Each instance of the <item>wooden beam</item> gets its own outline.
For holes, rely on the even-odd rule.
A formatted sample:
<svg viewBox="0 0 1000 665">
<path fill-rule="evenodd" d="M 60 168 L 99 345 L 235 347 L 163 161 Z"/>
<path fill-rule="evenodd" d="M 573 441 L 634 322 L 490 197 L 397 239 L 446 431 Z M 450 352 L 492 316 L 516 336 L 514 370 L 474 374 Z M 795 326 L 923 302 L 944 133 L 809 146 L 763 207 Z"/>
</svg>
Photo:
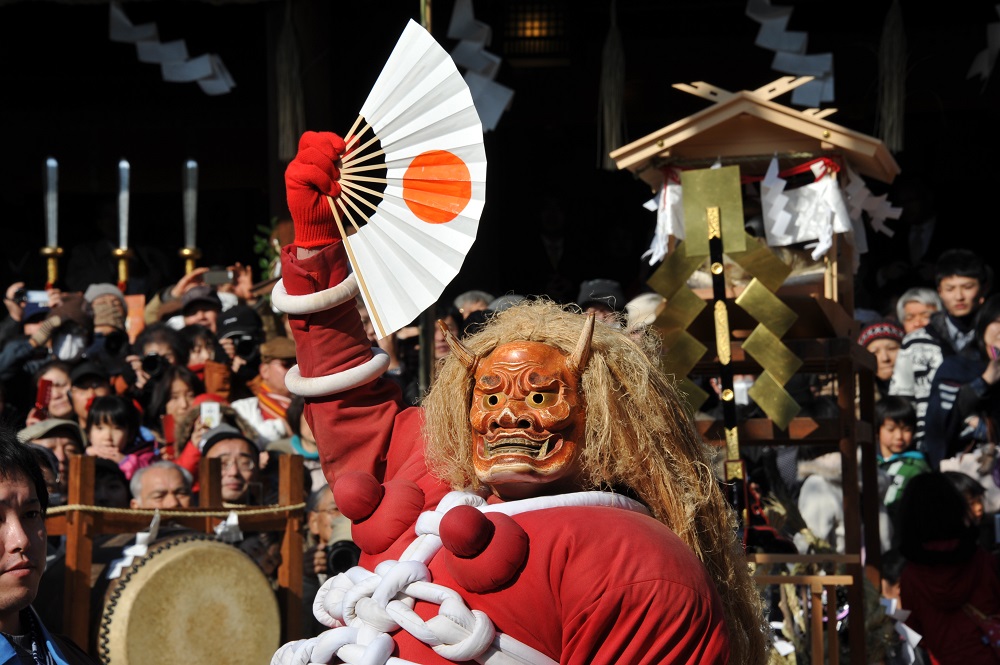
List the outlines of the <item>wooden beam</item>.
<svg viewBox="0 0 1000 665">
<path fill-rule="evenodd" d="M 752 94 L 765 100 L 770 100 L 786 93 L 804 84 L 814 80 L 814 76 L 804 76 L 800 77 L 790 76 L 784 76 L 766 85 L 754 90 Z"/>
</svg>

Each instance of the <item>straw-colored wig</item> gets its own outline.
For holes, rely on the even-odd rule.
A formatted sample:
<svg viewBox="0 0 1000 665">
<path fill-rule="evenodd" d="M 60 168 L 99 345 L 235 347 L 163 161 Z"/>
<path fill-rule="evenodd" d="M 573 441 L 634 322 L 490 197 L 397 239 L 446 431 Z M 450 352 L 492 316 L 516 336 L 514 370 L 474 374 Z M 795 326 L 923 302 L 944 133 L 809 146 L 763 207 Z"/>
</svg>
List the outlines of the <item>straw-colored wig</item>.
<svg viewBox="0 0 1000 665">
<path fill-rule="evenodd" d="M 671 528 L 701 558 L 714 581 L 724 604 L 731 645 L 730 663 L 754 665 L 768 661 L 768 643 L 759 595 L 737 539 L 735 515 L 724 498 L 708 461 L 708 450 L 693 425 L 669 378 L 657 368 L 646 339 L 637 341 L 606 324 L 595 325 L 590 358 L 580 382 L 587 411 L 582 463 L 588 489 L 628 489 L 649 507 L 653 516 Z M 463 364 L 450 354 L 439 368 L 434 384 L 424 401 L 426 456 L 431 471 L 455 488 L 481 488 L 472 464 L 472 432 L 469 416 L 473 382 Z M 543 342 L 571 354 L 578 341 L 585 319 L 580 313 L 541 299 L 517 306 L 494 316 L 482 330 L 462 343 L 482 358 L 504 343 L 521 340 Z"/>
</svg>

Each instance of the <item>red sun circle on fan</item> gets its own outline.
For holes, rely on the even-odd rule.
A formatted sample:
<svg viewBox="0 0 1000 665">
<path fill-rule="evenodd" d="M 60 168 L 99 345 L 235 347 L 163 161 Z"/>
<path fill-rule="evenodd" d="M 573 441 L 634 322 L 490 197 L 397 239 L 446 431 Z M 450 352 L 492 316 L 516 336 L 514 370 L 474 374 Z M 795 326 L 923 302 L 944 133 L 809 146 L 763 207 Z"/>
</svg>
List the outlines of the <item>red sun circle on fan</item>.
<svg viewBox="0 0 1000 665">
<path fill-rule="evenodd" d="M 403 198 L 411 212 L 422 221 L 433 224 L 447 223 L 457 217 L 470 201 L 472 192 L 470 171 L 464 161 L 452 153 L 444 150 L 433 150 L 421 154 L 414 158 L 403 176 Z"/>
</svg>

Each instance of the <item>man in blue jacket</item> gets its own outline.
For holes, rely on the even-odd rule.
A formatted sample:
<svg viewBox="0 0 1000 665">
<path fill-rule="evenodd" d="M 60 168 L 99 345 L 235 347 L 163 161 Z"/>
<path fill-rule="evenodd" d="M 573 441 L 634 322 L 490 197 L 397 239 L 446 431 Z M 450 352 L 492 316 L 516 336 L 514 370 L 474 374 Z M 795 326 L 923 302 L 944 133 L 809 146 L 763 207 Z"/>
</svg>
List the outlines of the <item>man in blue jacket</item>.
<svg viewBox="0 0 1000 665">
<path fill-rule="evenodd" d="M 0 634 L 0 665 L 64 665 L 93 664 L 92 660 L 71 642 L 53 636 L 45 627 L 32 607 L 46 563 L 46 536 L 45 515 L 49 498 L 45 482 L 35 457 L 27 447 L 19 443 L 13 430 L 0 426 Z"/>
</svg>

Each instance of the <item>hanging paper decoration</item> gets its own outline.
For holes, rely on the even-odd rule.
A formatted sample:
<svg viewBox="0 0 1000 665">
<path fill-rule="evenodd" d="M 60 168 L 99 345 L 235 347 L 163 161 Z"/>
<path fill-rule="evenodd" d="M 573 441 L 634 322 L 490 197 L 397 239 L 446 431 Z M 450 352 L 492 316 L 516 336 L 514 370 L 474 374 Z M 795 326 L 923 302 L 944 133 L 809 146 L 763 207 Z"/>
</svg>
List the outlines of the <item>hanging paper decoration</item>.
<svg viewBox="0 0 1000 665">
<path fill-rule="evenodd" d="M 451 58 L 426 30 L 410 20 L 360 111 L 360 116 L 346 136 L 348 151 L 341 163 L 341 195 L 330 201 L 361 291 L 380 339 L 409 324 L 438 300 L 448 283 L 456 276 L 475 239 L 485 200 L 486 159 L 482 126 L 469 89 Z M 384 191 L 373 190 L 368 183 L 384 184 Z M 384 170 L 385 178 L 364 174 Z"/>
<path fill-rule="evenodd" d="M 515 91 L 494 81 L 499 70 L 502 59 L 498 56 L 485 50 L 491 40 L 492 32 L 490 26 L 475 19 L 471 0 L 457 0 L 453 9 L 447 35 L 450 39 L 460 40 L 450 53 L 451 57 L 463 74 L 473 99 L 485 132 L 492 131 L 496 126 L 503 112 L 509 109 Z"/>
<path fill-rule="evenodd" d="M 771 67 L 777 71 L 798 76 L 813 76 L 814 80 L 793 89 L 791 102 L 798 106 L 817 107 L 824 102 L 832 102 L 834 98 L 833 53 L 807 54 L 808 35 L 800 31 L 788 31 L 786 27 L 794 8 L 788 6 L 774 7 L 769 0 L 748 0 L 746 15 L 761 25 L 756 41 L 757 46 L 773 51 L 775 55 Z"/>
<path fill-rule="evenodd" d="M 991 23 L 986 26 L 987 40 L 986 48 L 979 52 L 975 57 L 966 78 L 978 76 L 982 84 L 982 88 L 984 91 L 990 78 L 997 59 L 998 52 L 1000 52 L 1000 23 Z M 1000 15 L 1000 4 L 996 4 L 995 9 Z"/>
<path fill-rule="evenodd" d="M 669 238 L 672 236 L 678 239 L 684 239 L 683 205 L 681 187 L 678 173 L 671 169 L 667 169 L 664 174 L 664 184 L 658 191 L 655 197 L 644 204 L 645 209 L 657 212 L 656 225 L 650 248 L 640 258 L 649 258 L 649 265 L 654 265 L 664 259 L 669 251 Z"/>
<path fill-rule="evenodd" d="M 792 218 L 792 214 L 788 209 L 789 197 L 783 193 L 787 182 L 779 176 L 778 159 L 773 157 L 761 183 L 761 192 L 762 212 L 765 234 L 769 245 L 779 244 L 772 241 L 774 237 L 784 237 Z"/>
<path fill-rule="evenodd" d="M 235 82 L 219 56 L 215 54 L 206 54 L 190 59 L 184 40 L 161 42 L 158 37 L 158 30 L 155 23 L 133 25 L 117 2 L 110 2 L 109 7 L 109 38 L 113 41 L 123 43 L 135 43 L 137 52 L 137 57 L 140 62 L 160 65 L 163 80 L 169 82 L 197 82 L 202 91 L 209 95 L 219 95 L 227 93 L 235 86 Z"/>
<path fill-rule="evenodd" d="M 886 225 L 886 219 L 899 219 L 902 209 L 891 205 L 886 195 L 874 196 L 857 173 L 847 165 L 839 182 L 831 162 L 822 158 L 791 168 L 789 172 L 811 171 L 817 181 L 788 191 L 777 161 L 774 157 L 760 183 L 760 195 L 765 239 L 770 246 L 801 244 L 812 251 L 812 260 L 818 260 L 831 248 L 833 235 L 854 232 L 852 241 L 859 255 L 868 251 L 863 221 L 866 215 L 872 228 L 891 237 L 894 231 Z M 649 249 L 641 256 L 653 265 L 665 259 L 669 251 L 670 238 L 684 240 L 684 216 L 680 178 L 676 169 L 664 169 L 664 184 L 653 198 L 644 204 L 645 209 L 657 212 L 656 227 Z"/>
</svg>

